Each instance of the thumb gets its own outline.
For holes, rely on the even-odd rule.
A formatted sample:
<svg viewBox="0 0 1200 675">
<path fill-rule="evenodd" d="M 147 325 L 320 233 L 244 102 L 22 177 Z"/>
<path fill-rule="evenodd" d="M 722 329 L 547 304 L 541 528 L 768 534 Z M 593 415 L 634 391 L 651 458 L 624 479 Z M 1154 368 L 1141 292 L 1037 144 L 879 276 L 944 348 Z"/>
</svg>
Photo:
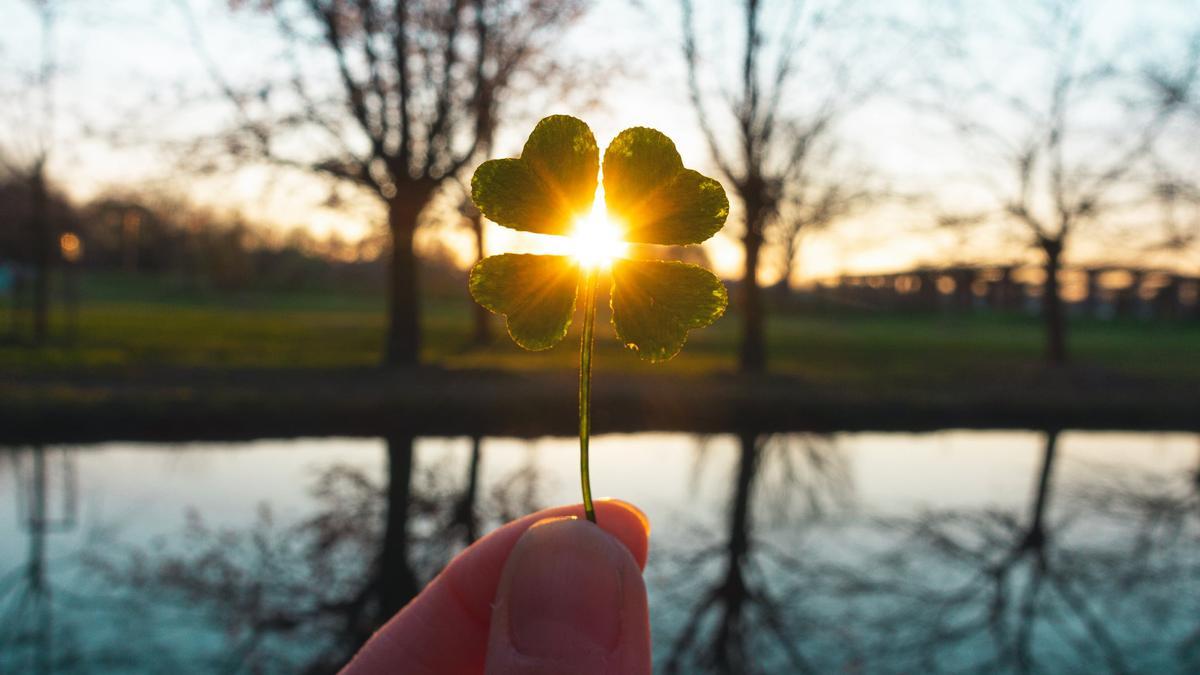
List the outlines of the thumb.
<svg viewBox="0 0 1200 675">
<path fill-rule="evenodd" d="M 629 550 L 617 539 L 590 522 L 573 518 L 545 519 L 524 532 L 505 564 L 493 607 L 486 668 L 488 675 L 548 675 L 552 673 L 647 675 L 651 672 L 650 636 L 646 591 L 640 570 Z"/>
</svg>

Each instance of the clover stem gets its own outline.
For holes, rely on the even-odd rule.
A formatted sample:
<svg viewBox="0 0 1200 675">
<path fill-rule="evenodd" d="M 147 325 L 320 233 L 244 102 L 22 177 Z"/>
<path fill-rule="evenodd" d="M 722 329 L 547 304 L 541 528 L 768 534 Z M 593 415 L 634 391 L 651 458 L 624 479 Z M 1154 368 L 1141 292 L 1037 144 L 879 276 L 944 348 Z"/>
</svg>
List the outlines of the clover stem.
<svg viewBox="0 0 1200 675">
<path fill-rule="evenodd" d="M 597 271 L 593 268 L 588 268 L 585 273 L 584 286 L 584 320 L 580 352 L 579 424 L 581 484 L 586 517 L 592 522 L 597 522 L 591 493 L 589 470 L 589 440 L 591 424 L 590 412 L 591 404 L 591 360 L 594 343 L 595 298 L 597 283 Z"/>
</svg>

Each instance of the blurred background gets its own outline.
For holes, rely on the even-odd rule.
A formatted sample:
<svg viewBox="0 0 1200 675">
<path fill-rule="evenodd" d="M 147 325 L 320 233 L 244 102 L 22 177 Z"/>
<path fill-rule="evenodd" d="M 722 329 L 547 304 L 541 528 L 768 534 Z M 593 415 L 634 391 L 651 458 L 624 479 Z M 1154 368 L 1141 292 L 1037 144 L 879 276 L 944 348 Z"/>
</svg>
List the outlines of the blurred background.
<svg viewBox="0 0 1200 675">
<path fill-rule="evenodd" d="M 602 301 L 596 355 L 594 489 L 641 504 L 656 525 L 648 571 L 657 666 L 663 673 L 890 672 L 1196 672 L 1200 663 L 1200 16 L 1191 0 L 859 1 L 855 0 L 0 0 L 0 672 L 331 672 L 464 546 L 510 517 L 576 499 L 577 329 L 549 352 L 523 352 L 467 293 L 466 272 L 482 255 L 555 251 L 553 238 L 507 230 L 484 219 L 469 201 L 469 176 L 485 158 L 516 156 L 538 118 L 564 112 L 588 121 L 602 147 L 625 127 L 652 126 L 674 138 L 686 165 L 720 179 L 732 203 L 728 225 L 704 246 L 633 252 L 705 264 L 726 280 L 731 307 L 669 363 L 648 366 L 615 339 Z"/>
</svg>

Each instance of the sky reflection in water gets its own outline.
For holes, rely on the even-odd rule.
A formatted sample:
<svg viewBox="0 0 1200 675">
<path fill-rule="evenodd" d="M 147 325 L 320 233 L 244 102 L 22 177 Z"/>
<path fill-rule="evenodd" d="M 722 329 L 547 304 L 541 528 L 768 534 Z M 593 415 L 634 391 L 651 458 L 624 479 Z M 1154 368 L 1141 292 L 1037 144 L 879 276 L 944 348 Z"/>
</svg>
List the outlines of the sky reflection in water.
<svg viewBox="0 0 1200 675">
<path fill-rule="evenodd" d="M 658 669 L 664 672 L 964 672 L 1194 672 L 1200 665 L 1200 439 L 1195 434 L 949 431 L 917 434 L 877 433 L 695 436 L 669 433 L 600 436 L 594 440 L 593 484 L 598 494 L 619 496 L 642 506 L 654 523 L 649 577 Z M 13 448 L 0 459 L 0 671 L 289 672 L 330 669 L 467 540 L 535 507 L 577 501 L 576 440 L 398 438 L 271 441 L 229 444 L 107 444 L 85 447 Z"/>
</svg>

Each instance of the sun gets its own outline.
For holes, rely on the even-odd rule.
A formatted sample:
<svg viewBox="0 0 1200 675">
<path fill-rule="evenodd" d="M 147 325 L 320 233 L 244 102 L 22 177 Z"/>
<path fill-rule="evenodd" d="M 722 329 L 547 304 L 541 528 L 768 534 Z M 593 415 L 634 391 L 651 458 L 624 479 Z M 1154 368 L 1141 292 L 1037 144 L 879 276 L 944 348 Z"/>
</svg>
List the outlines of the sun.
<svg viewBox="0 0 1200 675">
<path fill-rule="evenodd" d="M 614 259 L 626 255 L 629 246 L 622 238 L 623 232 L 621 227 L 609 219 L 602 199 L 596 201 L 590 213 L 576 220 L 574 231 L 569 236 L 571 255 L 584 269 L 595 269 L 608 268 Z"/>
</svg>

